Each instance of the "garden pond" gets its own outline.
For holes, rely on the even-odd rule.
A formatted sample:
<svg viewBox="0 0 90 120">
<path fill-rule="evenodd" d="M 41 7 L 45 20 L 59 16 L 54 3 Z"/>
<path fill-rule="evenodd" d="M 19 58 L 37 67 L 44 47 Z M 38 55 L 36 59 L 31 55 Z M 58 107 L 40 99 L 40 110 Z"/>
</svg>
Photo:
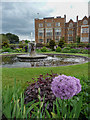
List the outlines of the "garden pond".
<svg viewBox="0 0 90 120">
<path fill-rule="evenodd" d="M 5 55 L 7 56 L 2 56 L 2 62 L 0 66 L 4 67 L 13 68 L 19 67 L 21 68 L 26 67 L 24 68 L 36 67 L 40 67 L 47 66 L 45 67 L 56 66 L 62 66 L 66 65 L 79 64 L 83 63 L 88 61 L 87 58 L 78 56 L 74 56 L 60 55 L 48 55 L 48 57 L 43 59 L 35 59 L 31 60 L 33 59 L 28 60 L 28 58 L 26 61 L 22 59 L 18 59 L 17 56 L 18 55 Z"/>
</svg>

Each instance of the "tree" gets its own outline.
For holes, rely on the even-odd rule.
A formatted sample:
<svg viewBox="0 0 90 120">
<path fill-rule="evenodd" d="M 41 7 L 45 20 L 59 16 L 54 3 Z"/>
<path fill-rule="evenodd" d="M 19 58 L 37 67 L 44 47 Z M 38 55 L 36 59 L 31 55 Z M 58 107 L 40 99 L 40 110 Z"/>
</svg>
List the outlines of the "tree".
<svg viewBox="0 0 90 120">
<path fill-rule="evenodd" d="M 25 43 L 29 43 L 30 41 L 29 40 L 25 40 Z"/>
<path fill-rule="evenodd" d="M 50 40 L 49 45 L 50 49 L 54 50 L 54 46 L 56 45 L 54 40 Z"/>
<path fill-rule="evenodd" d="M 80 36 L 77 36 L 76 38 L 76 42 L 79 43 L 80 43 Z"/>
<path fill-rule="evenodd" d="M 10 44 L 15 44 L 19 43 L 19 37 L 16 35 L 11 33 L 7 33 L 6 35 L 10 42 Z"/>
<path fill-rule="evenodd" d="M 62 37 L 59 42 L 58 46 L 62 48 L 65 42 L 64 39 L 64 37 Z"/>
<path fill-rule="evenodd" d="M 5 34 L 0 34 L 0 40 L 1 42 L 2 40 L 1 45 L 5 47 L 9 47 L 9 41 Z"/>
</svg>

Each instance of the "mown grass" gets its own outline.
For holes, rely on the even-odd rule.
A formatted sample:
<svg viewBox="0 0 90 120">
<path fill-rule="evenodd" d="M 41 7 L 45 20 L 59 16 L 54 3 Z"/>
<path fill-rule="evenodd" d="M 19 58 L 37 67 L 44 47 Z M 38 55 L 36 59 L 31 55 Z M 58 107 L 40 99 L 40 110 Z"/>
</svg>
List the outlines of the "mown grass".
<svg viewBox="0 0 90 120">
<path fill-rule="evenodd" d="M 50 52 L 38 52 L 36 53 L 47 54 L 64 54 L 73 55 L 77 55 L 81 56 L 90 57 L 90 54 L 86 54 L 74 53 L 63 53 L 52 51 Z"/>
<path fill-rule="evenodd" d="M 74 53 L 62 53 L 53 51 L 47 52 L 37 52 L 36 50 L 37 54 L 65 54 L 74 55 L 78 55 L 88 57 L 90 57 L 90 54 L 86 54 Z M 19 53 L 6 53 L 2 54 L 2 52 L 0 55 L 4 56 L 2 55 L 8 55 L 21 54 L 29 54 L 24 52 L 22 53 L 23 52 Z"/>
<path fill-rule="evenodd" d="M 74 76 L 80 79 L 80 78 L 84 76 L 88 81 L 88 63 L 83 63 L 85 64 L 73 65 L 68 66 L 52 67 L 47 67 L 31 68 L 2 68 L 2 87 L 4 91 L 6 85 L 7 88 L 8 85 L 13 86 L 14 84 L 14 79 L 16 79 L 17 85 L 19 82 L 22 87 L 22 89 L 24 89 L 28 86 L 27 81 L 29 82 L 33 82 L 32 78 L 37 78 L 40 74 L 44 74 L 52 72 L 51 71 L 51 70 L 55 73 L 59 73 L 57 74 L 61 73 L 69 76 Z"/>
</svg>

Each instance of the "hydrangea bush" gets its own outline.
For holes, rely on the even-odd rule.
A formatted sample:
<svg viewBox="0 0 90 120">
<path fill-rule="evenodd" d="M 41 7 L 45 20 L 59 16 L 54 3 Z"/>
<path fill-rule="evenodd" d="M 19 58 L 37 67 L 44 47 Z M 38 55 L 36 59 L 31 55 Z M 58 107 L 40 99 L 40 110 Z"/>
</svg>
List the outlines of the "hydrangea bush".
<svg viewBox="0 0 90 120">
<path fill-rule="evenodd" d="M 51 90 L 52 90 L 54 95 L 57 97 L 61 98 L 62 99 L 69 99 L 75 95 L 76 95 L 81 91 L 81 87 L 80 80 L 74 77 L 64 75 L 60 75 L 54 78 L 52 83 L 51 84 Z"/>
</svg>

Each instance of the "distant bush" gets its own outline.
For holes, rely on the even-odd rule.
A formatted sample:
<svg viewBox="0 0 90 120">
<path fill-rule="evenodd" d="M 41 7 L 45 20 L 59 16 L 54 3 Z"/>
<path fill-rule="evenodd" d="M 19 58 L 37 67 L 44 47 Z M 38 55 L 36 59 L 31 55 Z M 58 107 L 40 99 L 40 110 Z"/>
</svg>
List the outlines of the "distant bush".
<svg viewBox="0 0 90 120">
<path fill-rule="evenodd" d="M 10 48 L 3 47 L 2 52 L 11 52 L 14 51 Z"/>
<path fill-rule="evenodd" d="M 62 46 L 64 47 L 77 48 L 86 48 L 84 47 L 89 48 L 90 47 L 90 43 L 66 43 Z"/>
<path fill-rule="evenodd" d="M 61 48 L 59 47 L 57 47 L 56 50 L 56 52 L 61 52 Z"/>
<path fill-rule="evenodd" d="M 41 43 L 37 43 L 36 45 L 36 49 L 38 47 L 43 47 L 43 44 Z"/>
<path fill-rule="evenodd" d="M 42 47 L 41 50 L 43 52 L 47 52 L 47 48 L 46 47 Z"/>
<path fill-rule="evenodd" d="M 24 52 L 26 50 L 21 48 L 16 48 L 16 50 L 15 48 L 16 52 Z"/>
</svg>

